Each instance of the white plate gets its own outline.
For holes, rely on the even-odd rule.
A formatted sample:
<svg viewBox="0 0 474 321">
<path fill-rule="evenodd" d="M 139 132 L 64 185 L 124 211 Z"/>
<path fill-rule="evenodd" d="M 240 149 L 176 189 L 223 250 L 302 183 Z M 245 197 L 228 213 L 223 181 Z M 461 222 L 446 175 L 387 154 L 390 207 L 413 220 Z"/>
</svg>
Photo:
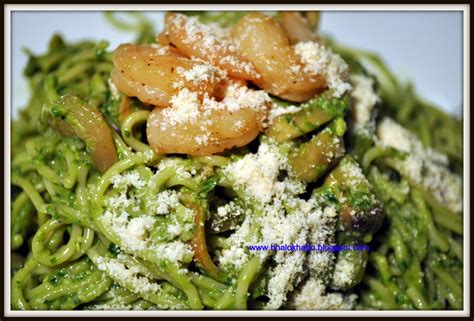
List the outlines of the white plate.
<svg viewBox="0 0 474 321">
<path fill-rule="evenodd" d="M 460 115 L 462 111 L 462 12 L 323 12 L 321 30 L 344 44 L 375 51 L 381 54 L 395 72 L 404 79 L 412 79 L 419 94 L 451 113 Z M 27 61 L 26 55 L 22 52 L 22 48 L 27 47 L 36 53 L 43 53 L 47 48 L 48 42 L 53 33 L 60 32 L 67 40 L 94 39 L 107 39 L 113 48 L 121 43 L 132 41 L 135 35 L 117 30 L 106 21 L 102 12 L 93 11 L 83 12 L 16 12 L 12 13 L 12 108 L 14 116 L 18 109 L 27 103 L 28 95 L 27 85 L 22 73 Z M 161 30 L 163 23 L 163 12 L 146 12 L 146 15 L 156 22 L 156 30 Z"/>
</svg>

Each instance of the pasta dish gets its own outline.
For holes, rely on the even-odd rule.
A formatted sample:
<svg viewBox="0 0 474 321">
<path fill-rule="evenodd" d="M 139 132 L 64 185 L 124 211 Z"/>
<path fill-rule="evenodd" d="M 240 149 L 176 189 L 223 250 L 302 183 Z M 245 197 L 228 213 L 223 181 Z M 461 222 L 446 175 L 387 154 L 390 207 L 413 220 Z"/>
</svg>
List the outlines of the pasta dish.
<svg viewBox="0 0 474 321">
<path fill-rule="evenodd" d="M 29 103 L 12 122 L 11 161 L 11 305 L 15 310 L 174 310 L 203 309 L 252 310 L 463 309 L 463 269 L 462 120 L 449 116 L 416 95 L 412 85 L 400 82 L 376 54 L 346 47 L 318 32 L 319 12 L 167 12 L 163 30 L 156 35 L 150 21 L 141 19 L 132 27 L 108 12 L 108 19 L 120 28 L 137 28 L 138 40 L 109 49 L 107 41 L 70 43 L 54 34 L 44 55 L 29 54 L 29 61 L 24 71 L 32 90 Z"/>
</svg>

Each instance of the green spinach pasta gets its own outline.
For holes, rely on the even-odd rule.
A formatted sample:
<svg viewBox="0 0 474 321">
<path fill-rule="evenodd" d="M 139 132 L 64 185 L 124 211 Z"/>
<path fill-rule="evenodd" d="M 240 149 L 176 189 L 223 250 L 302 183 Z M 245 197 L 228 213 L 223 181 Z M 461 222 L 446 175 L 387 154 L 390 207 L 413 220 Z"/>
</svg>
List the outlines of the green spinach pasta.
<svg viewBox="0 0 474 321">
<path fill-rule="evenodd" d="M 110 12 L 105 15 L 118 29 L 138 31 L 137 41 L 110 49 L 106 41 L 70 43 L 54 34 L 44 55 L 31 54 L 24 72 L 30 83 L 31 99 L 12 124 L 11 161 L 11 305 L 14 310 L 171 310 L 206 309 L 227 310 L 463 309 L 462 123 L 418 98 L 411 87 L 400 84 L 376 55 L 345 47 L 316 32 L 320 14 L 315 12 L 241 13 L 170 12 L 165 15 L 165 29 L 156 35 L 152 24 L 135 13 L 136 25 L 123 22 Z M 353 250 L 321 250 L 347 245 Z"/>
<path fill-rule="evenodd" d="M 353 61 L 352 67 L 354 71 L 352 78 L 355 84 L 355 99 L 353 135 L 350 140 L 355 154 L 373 187 L 377 198 L 382 201 L 385 215 L 386 231 L 378 234 L 373 242 L 378 245 L 369 256 L 370 265 L 360 289 L 362 306 L 376 309 L 462 309 L 463 264 L 462 241 L 463 228 L 462 203 L 462 122 L 445 114 L 416 96 L 411 85 L 405 86 L 400 84 L 383 64 L 379 58 L 369 53 L 337 46 L 337 50 L 349 61 Z M 373 98 L 371 104 L 360 98 L 357 89 L 374 89 L 377 79 L 385 80 L 377 82 L 381 99 Z M 377 120 L 361 116 L 369 108 L 376 108 L 380 114 Z M 366 70 L 373 70 L 373 75 L 368 74 Z"/>
</svg>

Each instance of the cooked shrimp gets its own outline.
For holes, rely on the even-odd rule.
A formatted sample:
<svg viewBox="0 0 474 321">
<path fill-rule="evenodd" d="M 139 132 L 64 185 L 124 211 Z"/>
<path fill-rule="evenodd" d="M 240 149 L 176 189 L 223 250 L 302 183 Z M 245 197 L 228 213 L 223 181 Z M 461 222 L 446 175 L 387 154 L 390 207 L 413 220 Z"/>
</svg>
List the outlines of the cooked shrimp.
<svg viewBox="0 0 474 321">
<path fill-rule="evenodd" d="M 263 129 L 266 120 L 270 99 L 264 91 L 254 91 L 233 82 L 226 88 L 225 97 L 221 102 L 211 98 L 205 98 L 201 104 L 196 94 L 185 89 L 181 90 L 172 100 L 170 108 L 156 108 L 150 113 L 147 123 L 147 136 L 150 146 L 158 153 L 179 153 L 197 156 L 210 155 L 221 152 L 227 149 L 246 145 L 258 136 Z"/>
<path fill-rule="evenodd" d="M 157 34 L 155 39 L 157 43 L 163 46 L 170 46 L 171 42 L 168 36 L 165 32 L 166 31 L 163 31 Z"/>
<path fill-rule="evenodd" d="M 197 93 L 200 99 L 206 95 L 213 96 L 220 90 L 220 86 L 224 76 L 222 71 L 217 68 L 202 62 L 194 61 L 183 57 L 173 48 L 148 45 L 137 45 L 125 44 L 118 47 L 115 52 L 113 60 L 114 66 L 112 73 L 112 79 L 119 90 L 127 96 L 134 97 L 145 103 L 162 107 L 168 106 L 173 95 L 177 94 L 180 89 L 184 88 Z"/>
<path fill-rule="evenodd" d="M 287 33 L 290 43 L 293 44 L 300 42 L 311 41 L 318 41 L 319 39 L 316 35 L 311 29 L 308 22 L 305 17 L 303 17 L 301 13 L 296 11 L 285 11 L 280 13 L 280 23 Z"/>
<path fill-rule="evenodd" d="M 261 77 L 253 81 L 256 85 L 270 93 L 287 100 L 299 102 L 306 101 L 325 88 L 326 84 L 323 76 L 304 72 L 303 66 L 294 52 L 294 48 L 290 45 L 289 40 L 285 31 L 280 24 L 270 17 L 260 13 L 252 13 L 242 17 L 232 30 L 232 36 L 238 47 L 239 52 L 241 52 L 246 59 L 252 62 Z"/>
<path fill-rule="evenodd" d="M 169 42 L 176 46 L 179 51 L 190 57 L 195 57 L 207 61 L 216 66 L 226 71 L 231 76 L 242 79 L 249 80 L 256 80 L 259 76 L 253 65 L 242 57 L 237 51 L 235 46 L 231 41 L 229 32 L 217 25 L 206 25 L 199 22 L 196 18 L 174 13 L 167 13 L 165 17 L 165 35 L 159 35 L 157 40 L 163 43 Z"/>
<path fill-rule="evenodd" d="M 57 102 L 60 110 L 64 111 L 62 118 L 58 117 L 54 123 L 63 135 L 68 136 L 75 134 L 85 142 L 91 154 L 93 164 L 103 173 L 118 161 L 118 157 L 115 145 L 113 139 L 112 131 L 104 117 L 98 110 L 90 107 L 79 98 L 71 94 L 64 94 Z"/>
</svg>

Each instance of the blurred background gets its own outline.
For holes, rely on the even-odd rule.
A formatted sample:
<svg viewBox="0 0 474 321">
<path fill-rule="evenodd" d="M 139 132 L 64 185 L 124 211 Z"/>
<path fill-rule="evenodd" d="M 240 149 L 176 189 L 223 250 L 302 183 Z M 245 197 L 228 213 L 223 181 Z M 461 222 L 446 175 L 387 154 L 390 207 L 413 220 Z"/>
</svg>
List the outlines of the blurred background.
<svg viewBox="0 0 474 321">
<path fill-rule="evenodd" d="M 427 100 L 438 105 L 444 110 L 456 115 L 462 115 L 463 47 L 463 17 L 461 11 L 438 12 L 418 12 L 396 11 L 390 12 L 374 11 L 370 12 L 326 11 L 321 14 L 321 31 L 332 37 L 342 44 L 372 51 L 379 53 L 392 69 L 402 80 L 411 79 L 418 93 Z M 13 118 L 18 109 L 26 104 L 28 97 L 28 87 L 23 75 L 23 69 L 27 62 L 27 57 L 22 48 L 28 47 L 34 53 L 44 52 L 53 33 L 59 32 L 69 41 L 85 39 L 107 39 L 112 49 L 124 42 L 131 42 L 136 35 L 118 30 L 105 19 L 103 12 L 95 11 L 70 12 L 66 11 L 12 11 L 11 47 L 12 67 L 12 102 Z M 156 31 L 163 29 L 163 12 L 151 11 L 144 14 L 156 23 Z"/>
</svg>

